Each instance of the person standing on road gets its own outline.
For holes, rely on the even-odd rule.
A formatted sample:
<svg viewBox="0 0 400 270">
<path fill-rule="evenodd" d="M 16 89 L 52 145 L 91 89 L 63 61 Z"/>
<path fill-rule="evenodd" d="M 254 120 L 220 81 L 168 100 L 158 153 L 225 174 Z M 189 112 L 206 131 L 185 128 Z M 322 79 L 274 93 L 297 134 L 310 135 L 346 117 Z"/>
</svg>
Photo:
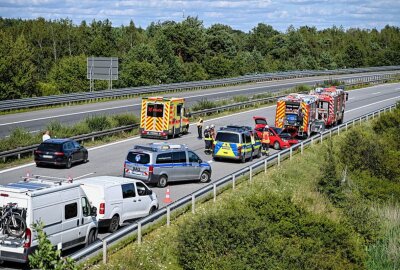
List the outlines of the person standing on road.
<svg viewBox="0 0 400 270">
<path fill-rule="evenodd" d="M 51 138 L 49 134 L 50 134 L 49 130 L 46 130 L 43 135 L 42 138 L 42 140 L 43 142 Z"/>
<path fill-rule="evenodd" d="M 213 140 L 215 140 L 216 134 L 215 130 L 215 126 L 213 123 L 210 127 L 211 136 Z"/>
<path fill-rule="evenodd" d="M 269 146 L 270 142 L 269 133 L 269 127 L 270 126 L 266 125 L 263 130 L 261 144 L 262 142 L 262 155 L 264 155 L 269 156 Z"/>
<path fill-rule="evenodd" d="M 200 118 L 197 123 L 198 134 L 198 138 L 201 139 L 202 139 L 202 132 L 203 124 L 203 120 L 204 119 Z"/>
<path fill-rule="evenodd" d="M 210 127 L 208 126 L 207 125 L 204 131 L 205 147 L 205 153 L 207 154 L 211 154 L 212 148 L 212 144 L 213 140 Z"/>
</svg>

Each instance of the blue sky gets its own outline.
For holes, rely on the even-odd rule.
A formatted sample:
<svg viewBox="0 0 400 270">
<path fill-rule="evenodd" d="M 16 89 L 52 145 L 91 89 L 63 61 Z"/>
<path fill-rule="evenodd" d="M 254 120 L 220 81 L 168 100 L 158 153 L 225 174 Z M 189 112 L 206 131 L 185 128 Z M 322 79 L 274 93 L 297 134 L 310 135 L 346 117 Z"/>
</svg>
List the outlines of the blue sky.
<svg viewBox="0 0 400 270">
<path fill-rule="evenodd" d="M 113 26 L 127 25 L 131 19 L 138 26 L 145 28 L 152 22 L 171 20 L 176 21 L 182 21 L 185 16 L 196 16 L 203 21 L 206 27 L 216 23 L 228 24 L 233 28 L 248 32 L 260 22 L 272 25 L 276 30 L 284 31 L 291 25 L 297 27 L 307 25 L 321 29 L 330 27 L 334 25 L 346 28 L 354 27 L 365 28 L 375 28 L 380 29 L 387 24 L 396 26 L 400 26 L 400 0 L 292 0 L 251 0 L 245 1 L 235 0 L 217 1 L 205 0 L 201 1 L 191 0 L 151 0 L 145 1 L 133 0 L 129 1 L 107 0 L 69 0 L 65 1 L 57 0 L 0 0 L 0 17 L 9 18 L 33 19 L 39 17 L 50 19 L 70 18 L 77 25 L 83 20 L 90 22 L 94 19 L 99 20 L 110 19 Z"/>
</svg>

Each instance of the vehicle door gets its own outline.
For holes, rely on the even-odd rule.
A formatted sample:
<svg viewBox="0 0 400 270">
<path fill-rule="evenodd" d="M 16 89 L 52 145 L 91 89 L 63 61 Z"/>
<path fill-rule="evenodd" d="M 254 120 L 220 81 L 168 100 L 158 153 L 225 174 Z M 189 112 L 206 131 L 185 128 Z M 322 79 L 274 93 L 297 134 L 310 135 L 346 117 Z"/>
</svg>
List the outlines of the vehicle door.
<svg viewBox="0 0 400 270">
<path fill-rule="evenodd" d="M 152 200 L 150 196 L 150 191 L 144 184 L 140 182 L 136 182 L 135 184 L 137 193 L 137 202 L 136 209 L 138 216 L 139 217 L 143 217 L 147 215 L 149 213 L 150 207 Z"/>
<path fill-rule="evenodd" d="M 190 171 L 187 161 L 186 155 L 186 151 L 176 151 L 172 153 L 173 159 L 173 173 L 176 181 L 177 180 L 188 180 L 191 178 L 187 175 L 191 172 Z"/>
<path fill-rule="evenodd" d="M 158 155 L 156 159 L 156 167 L 155 174 L 157 175 L 166 174 L 168 178 L 168 181 L 173 181 L 177 179 L 177 176 L 175 175 L 173 159 L 172 152 L 166 152 L 168 153 L 164 153 L 158 154 Z"/>
<path fill-rule="evenodd" d="M 139 215 L 138 211 L 136 210 L 138 205 L 138 199 L 136 195 L 136 190 L 134 184 L 135 183 L 127 183 L 121 185 L 123 200 L 121 219 L 123 221 L 135 218 Z"/>
<path fill-rule="evenodd" d="M 84 240 L 80 234 L 80 218 L 79 214 L 80 212 L 79 208 L 80 203 L 79 199 L 64 203 L 63 207 L 63 211 L 62 234 L 62 247 L 65 248 L 75 245 L 84 241 Z"/>
<path fill-rule="evenodd" d="M 87 197 L 82 197 L 81 200 L 81 215 L 80 220 L 81 218 L 80 225 L 80 235 L 82 236 L 86 236 L 88 233 L 89 226 L 93 223 L 94 218 L 91 214 L 91 206 Z"/>
<path fill-rule="evenodd" d="M 75 160 L 83 160 L 84 156 L 84 149 L 80 144 L 75 141 L 71 142 L 73 143 L 74 152 L 74 156 Z"/>
<path fill-rule="evenodd" d="M 267 124 L 267 121 L 265 117 L 261 117 L 255 116 L 253 118 L 255 122 L 255 129 L 260 129 L 264 128 Z"/>
<path fill-rule="evenodd" d="M 181 104 L 177 104 L 176 109 L 176 119 L 178 123 L 176 126 L 176 130 L 180 130 L 178 131 L 181 132 L 183 116 L 183 103 L 179 103 Z"/>
<path fill-rule="evenodd" d="M 200 179 L 201 168 L 200 163 L 201 163 L 201 159 L 198 156 L 198 155 L 191 151 L 187 151 L 188 155 L 190 174 L 190 179 L 191 179 L 195 180 Z"/>
<path fill-rule="evenodd" d="M 247 131 L 245 134 L 244 132 L 245 144 L 245 149 L 246 157 L 251 157 L 252 153 L 253 146 L 252 143 L 251 137 L 249 133 Z"/>
</svg>

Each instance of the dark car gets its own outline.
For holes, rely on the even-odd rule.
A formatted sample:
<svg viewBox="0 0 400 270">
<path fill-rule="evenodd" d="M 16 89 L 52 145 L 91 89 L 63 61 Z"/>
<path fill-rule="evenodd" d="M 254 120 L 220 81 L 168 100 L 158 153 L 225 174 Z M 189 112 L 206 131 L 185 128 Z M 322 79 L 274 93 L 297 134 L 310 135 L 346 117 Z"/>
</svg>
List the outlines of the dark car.
<svg viewBox="0 0 400 270">
<path fill-rule="evenodd" d="M 85 148 L 75 141 L 70 139 L 49 139 L 43 142 L 42 142 L 34 153 L 34 160 L 37 166 L 40 166 L 46 164 L 51 164 L 60 166 L 64 166 L 69 169 L 73 163 L 82 162 L 88 162 L 88 152 L 86 148 Z"/>
</svg>

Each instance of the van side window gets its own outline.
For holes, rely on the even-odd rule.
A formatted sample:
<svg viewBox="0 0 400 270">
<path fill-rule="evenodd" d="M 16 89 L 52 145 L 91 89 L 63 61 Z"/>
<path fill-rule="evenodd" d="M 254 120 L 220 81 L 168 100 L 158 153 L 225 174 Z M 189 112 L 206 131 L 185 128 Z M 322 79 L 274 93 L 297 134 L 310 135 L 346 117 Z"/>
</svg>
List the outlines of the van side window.
<svg viewBox="0 0 400 270">
<path fill-rule="evenodd" d="M 181 151 L 177 152 L 173 152 L 173 163 L 186 163 L 186 155 L 185 151 Z"/>
<path fill-rule="evenodd" d="M 246 143 L 245 134 L 243 133 L 241 134 L 242 140 L 241 144 L 242 142 L 242 144 Z"/>
<path fill-rule="evenodd" d="M 88 216 L 90 215 L 90 205 L 88 199 L 86 197 L 82 197 L 81 202 L 82 200 L 82 210 L 83 216 L 87 217 Z"/>
<path fill-rule="evenodd" d="M 188 151 L 189 161 L 190 162 L 198 163 L 199 162 L 199 158 L 196 154 L 191 151 Z"/>
<path fill-rule="evenodd" d="M 162 153 L 164 154 L 160 154 L 157 156 L 156 163 L 159 164 L 168 163 L 172 163 L 172 153 Z"/>
<path fill-rule="evenodd" d="M 176 115 L 179 116 L 181 115 L 181 112 L 183 104 L 178 104 L 176 108 L 177 108 L 177 112 Z"/>
<path fill-rule="evenodd" d="M 75 202 L 70 204 L 65 205 L 65 220 L 70 219 L 76 217 L 77 217 L 77 211 L 78 213 L 77 208 L 78 210 L 77 203 Z"/>
<path fill-rule="evenodd" d="M 137 192 L 139 196 L 143 196 L 147 195 L 147 190 L 148 190 L 144 185 L 143 183 L 137 182 L 136 181 Z"/>
<path fill-rule="evenodd" d="M 132 183 L 128 184 L 124 184 L 121 186 L 122 188 L 123 197 L 124 199 L 127 198 L 135 197 L 136 196 L 135 193 L 134 184 Z"/>
</svg>

